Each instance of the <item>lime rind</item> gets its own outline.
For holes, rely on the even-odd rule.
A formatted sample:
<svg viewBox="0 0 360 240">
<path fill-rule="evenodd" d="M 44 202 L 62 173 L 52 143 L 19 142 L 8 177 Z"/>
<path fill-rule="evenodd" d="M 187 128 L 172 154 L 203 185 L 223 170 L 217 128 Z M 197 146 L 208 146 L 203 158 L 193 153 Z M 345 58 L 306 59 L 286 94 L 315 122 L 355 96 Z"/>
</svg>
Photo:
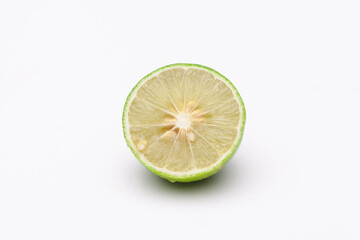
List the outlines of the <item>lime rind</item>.
<svg viewBox="0 0 360 240">
<path fill-rule="evenodd" d="M 131 91 L 127 98 L 124 106 L 122 120 L 124 137 L 129 147 L 135 156 L 144 166 L 157 175 L 170 181 L 171 182 L 191 182 L 201 180 L 205 178 L 209 177 L 220 171 L 225 164 L 231 159 L 238 149 L 241 142 L 243 136 L 246 119 L 246 112 L 243 100 L 238 91 L 230 80 L 215 70 L 211 68 L 201 65 L 197 64 L 185 63 L 177 63 L 164 66 L 150 73 L 141 79 L 135 86 Z M 239 133 L 235 142 L 232 147 L 224 157 L 219 161 L 214 164 L 208 169 L 204 171 L 198 173 L 192 174 L 186 174 L 178 175 L 172 174 L 159 170 L 144 160 L 139 153 L 135 148 L 132 143 L 129 137 L 126 115 L 129 105 L 137 90 L 141 86 L 144 81 L 148 79 L 153 75 L 168 68 L 172 68 L 175 67 L 195 67 L 207 70 L 212 73 L 218 76 L 225 81 L 235 94 L 240 104 L 241 120 Z"/>
</svg>

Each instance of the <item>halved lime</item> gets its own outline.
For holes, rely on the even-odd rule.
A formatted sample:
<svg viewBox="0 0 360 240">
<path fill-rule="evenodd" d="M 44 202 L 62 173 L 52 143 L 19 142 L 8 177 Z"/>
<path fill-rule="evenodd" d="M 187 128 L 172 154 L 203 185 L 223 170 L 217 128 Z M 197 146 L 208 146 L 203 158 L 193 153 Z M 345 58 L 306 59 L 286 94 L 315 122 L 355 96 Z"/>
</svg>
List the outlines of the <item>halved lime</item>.
<svg viewBox="0 0 360 240">
<path fill-rule="evenodd" d="M 239 146 L 243 133 L 246 115 L 243 102 L 238 92 L 232 83 L 222 75 L 214 70 L 207 67 L 195 64 L 173 64 L 158 69 L 141 79 L 130 93 L 126 101 L 123 113 L 123 129 L 126 142 L 139 161 L 152 172 L 172 182 L 189 182 L 203 179 L 212 175 L 219 171 L 223 166 L 233 155 Z"/>
</svg>

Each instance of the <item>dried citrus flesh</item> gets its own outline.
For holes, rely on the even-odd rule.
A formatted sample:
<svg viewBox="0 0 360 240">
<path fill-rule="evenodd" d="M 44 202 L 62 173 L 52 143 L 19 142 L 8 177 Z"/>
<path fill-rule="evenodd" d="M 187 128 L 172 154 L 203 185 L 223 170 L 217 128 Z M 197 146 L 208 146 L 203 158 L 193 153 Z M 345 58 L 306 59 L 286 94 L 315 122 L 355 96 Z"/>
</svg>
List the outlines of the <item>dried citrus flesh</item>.
<svg viewBox="0 0 360 240">
<path fill-rule="evenodd" d="M 171 181 L 189 182 L 199 180 L 211 176 L 221 169 L 224 164 L 230 159 L 237 149 L 242 137 L 245 121 L 245 110 L 243 102 L 238 92 L 231 82 L 214 70 L 207 67 L 195 64 L 172 64 L 156 70 L 143 78 L 134 88 L 129 95 L 125 104 L 123 115 L 123 125 L 124 135 L 128 145 L 134 154 L 142 164 L 156 174 Z"/>
</svg>

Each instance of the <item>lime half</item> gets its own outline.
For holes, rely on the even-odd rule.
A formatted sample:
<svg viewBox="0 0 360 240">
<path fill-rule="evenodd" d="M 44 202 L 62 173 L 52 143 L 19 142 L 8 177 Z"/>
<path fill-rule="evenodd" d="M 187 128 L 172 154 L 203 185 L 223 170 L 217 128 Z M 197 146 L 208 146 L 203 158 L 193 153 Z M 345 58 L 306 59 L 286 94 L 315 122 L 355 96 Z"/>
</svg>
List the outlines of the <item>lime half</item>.
<svg viewBox="0 0 360 240">
<path fill-rule="evenodd" d="M 123 126 L 124 136 L 129 147 L 139 161 L 152 172 L 172 182 L 189 182 L 203 179 L 217 173 L 236 151 L 242 138 L 246 116 L 243 102 L 237 90 L 229 80 L 216 71 L 207 67 L 195 64 L 173 64 L 158 69 L 141 79 L 129 94 L 124 107 L 123 116 Z"/>
</svg>

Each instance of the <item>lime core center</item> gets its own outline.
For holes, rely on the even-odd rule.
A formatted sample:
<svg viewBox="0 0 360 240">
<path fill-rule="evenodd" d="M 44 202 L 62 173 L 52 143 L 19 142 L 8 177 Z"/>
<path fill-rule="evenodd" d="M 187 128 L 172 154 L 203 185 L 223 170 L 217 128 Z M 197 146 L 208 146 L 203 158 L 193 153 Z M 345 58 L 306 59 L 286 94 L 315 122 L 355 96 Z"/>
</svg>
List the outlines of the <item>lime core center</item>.
<svg viewBox="0 0 360 240">
<path fill-rule="evenodd" d="M 191 126 L 191 122 L 190 118 L 191 118 L 190 114 L 185 113 L 181 112 L 180 112 L 177 117 L 176 124 L 176 128 L 178 128 L 183 129 L 181 128 L 187 129 Z"/>
</svg>

